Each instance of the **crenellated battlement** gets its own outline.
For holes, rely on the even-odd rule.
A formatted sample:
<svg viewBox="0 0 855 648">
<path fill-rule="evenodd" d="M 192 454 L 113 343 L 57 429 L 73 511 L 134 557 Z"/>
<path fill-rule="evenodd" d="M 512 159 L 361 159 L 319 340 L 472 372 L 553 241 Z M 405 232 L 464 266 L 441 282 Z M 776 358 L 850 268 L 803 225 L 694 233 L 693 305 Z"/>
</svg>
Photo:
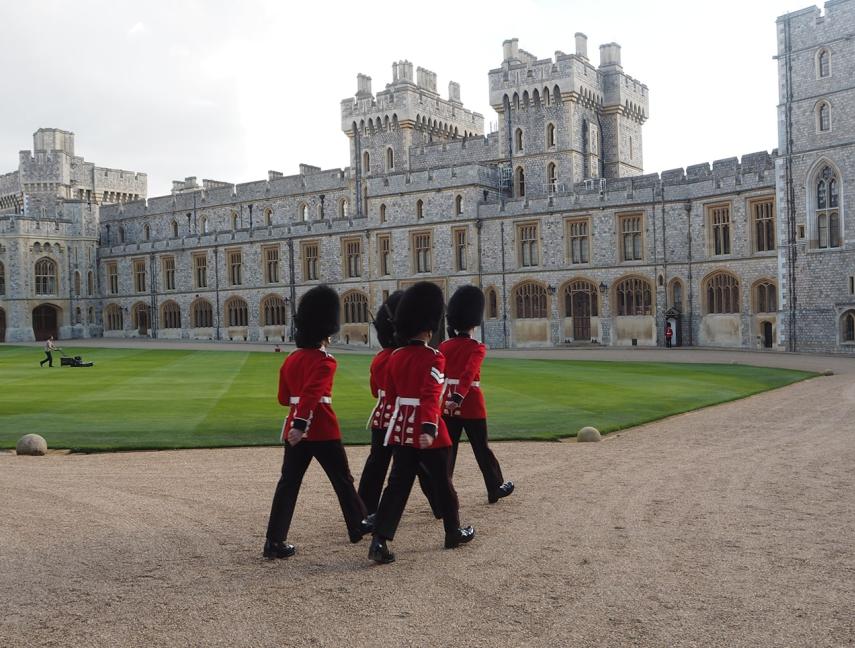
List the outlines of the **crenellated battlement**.
<svg viewBox="0 0 855 648">
<path fill-rule="evenodd" d="M 554 96 L 557 90 L 563 99 L 586 101 L 603 108 L 612 107 L 625 110 L 642 121 L 649 115 L 648 90 L 647 86 L 624 72 L 621 63 L 621 49 L 618 43 L 608 43 L 600 46 L 600 65 L 597 69 L 587 57 L 587 37 L 581 33 L 576 33 L 576 52 L 570 55 L 559 50 L 555 52 L 554 58 L 539 59 L 518 47 L 518 39 L 514 38 L 504 41 L 503 46 L 504 59 L 501 66 L 489 72 L 490 104 L 500 113 L 504 113 L 506 104 L 515 106 L 528 103 L 528 97 Z"/>
<path fill-rule="evenodd" d="M 203 179 L 201 187 L 193 176 L 181 181 L 173 181 L 173 193 L 166 195 L 119 204 L 103 205 L 100 212 L 102 221 L 136 218 L 174 212 L 180 213 L 199 208 L 214 206 L 237 206 L 241 204 L 282 198 L 295 197 L 324 192 L 335 192 L 348 189 L 352 177 L 350 168 L 321 170 L 288 176 L 272 174 L 268 179 L 236 184 Z M 178 186 L 184 187 L 176 192 Z"/>
<path fill-rule="evenodd" d="M 421 123 L 443 123 L 446 131 L 459 136 L 478 135 L 483 132 L 483 115 L 463 107 L 459 84 L 453 81 L 449 83 L 447 99 L 442 98 L 437 91 L 437 74 L 425 68 L 417 67 L 413 76 L 413 63 L 404 60 L 392 63 L 392 82 L 374 96 L 371 89 L 371 77 L 363 74 L 357 75 L 357 91 L 354 96 L 341 101 L 342 130 L 351 138 L 357 132 L 371 134 L 402 128 L 418 128 Z"/>
</svg>

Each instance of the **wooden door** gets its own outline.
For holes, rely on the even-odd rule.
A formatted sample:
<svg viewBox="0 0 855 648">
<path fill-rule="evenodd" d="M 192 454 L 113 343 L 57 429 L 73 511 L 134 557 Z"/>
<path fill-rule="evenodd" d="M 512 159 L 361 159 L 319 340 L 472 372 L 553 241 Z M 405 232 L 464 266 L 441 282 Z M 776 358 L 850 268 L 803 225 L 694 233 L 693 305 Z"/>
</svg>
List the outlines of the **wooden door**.
<svg viewBox="0 0 855 648">
<path fill-rule="evenodd" d="M 590 293 L 580 291 L 573 293 L 572 298 L 573 336 L 575 341 L 590 341 L 591 337 L 591 302 Z"/>
<path fill-rule="evenodd" d="M 40 341 L 46 340 L 51 336 L 55 339 L 59 339 L 58 332 L 58 311 L 53 305 L 43 304 L 34 309 L 32 315 L 32 322 L 35 340 Z"/>
</svg>

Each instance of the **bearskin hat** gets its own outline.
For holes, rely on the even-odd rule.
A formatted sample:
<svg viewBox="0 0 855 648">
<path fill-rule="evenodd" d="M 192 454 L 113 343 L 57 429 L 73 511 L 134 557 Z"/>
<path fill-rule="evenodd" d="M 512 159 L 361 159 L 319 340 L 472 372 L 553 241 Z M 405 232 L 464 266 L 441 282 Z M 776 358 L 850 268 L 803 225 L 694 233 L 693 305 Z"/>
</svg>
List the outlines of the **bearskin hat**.
<svg viewBox="0 0 855 648">
<path fill-rule="evenodd" d="M 457 289 L 450 299 L 448 305 L 447 318 L 449 334 L 453 336 L 460 332 L 474 328 L 482 323 L 485 304 L 484 294 L 479 287 L 472 285 L 464 285 Z"/>
<path fill-rule="evenodd" d="M 387 348 L 393 348 L 397 346 L 394 333 L 395 331 L 393 321 L 394 315 L 399 302 L 404 293 L 399 290 L 391 294 L 381 306 L 378 311 L 374 322 L 374 326 L 377 332 L 378 340 L 382 347 Z"/>
<path fill-rule="evenodd" d="M 403 294 L 395 312 L 394 321 L 395 333 L 399 342 L 403 343 L 420 333 L 426 331 L 437 331 L 441 325 L 444 308 L 444 297 L 442 291 L 436 284 L 429 282 L 418 282 L 407 289 Z"/>
<path fill-rule="evenodd" d="M 339 331 L 340 301 L 337 292 L 328 286 L 321 285 L 313 288 L 304 294 L 300 300 L 295 317 L 295 342 L 297 347 L 310 348 L 319 346 L 323 340 Z"/>
</svg>

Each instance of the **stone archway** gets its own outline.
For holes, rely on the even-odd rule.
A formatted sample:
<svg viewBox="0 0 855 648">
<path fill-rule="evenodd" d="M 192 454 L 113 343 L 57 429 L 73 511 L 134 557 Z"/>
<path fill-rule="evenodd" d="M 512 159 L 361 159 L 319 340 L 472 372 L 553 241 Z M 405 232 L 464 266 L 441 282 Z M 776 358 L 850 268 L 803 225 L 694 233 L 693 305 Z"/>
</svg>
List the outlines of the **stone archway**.
<svg viewBox="0 0 855 648">
<path fill-rule="evenodd" d="M 50 304 L 41 304 L 32 311 L 32 326 L 36 342 L 46 340 L 51 336 L 55 339 L 59 339 L 59 308 Z"/>
</svg>

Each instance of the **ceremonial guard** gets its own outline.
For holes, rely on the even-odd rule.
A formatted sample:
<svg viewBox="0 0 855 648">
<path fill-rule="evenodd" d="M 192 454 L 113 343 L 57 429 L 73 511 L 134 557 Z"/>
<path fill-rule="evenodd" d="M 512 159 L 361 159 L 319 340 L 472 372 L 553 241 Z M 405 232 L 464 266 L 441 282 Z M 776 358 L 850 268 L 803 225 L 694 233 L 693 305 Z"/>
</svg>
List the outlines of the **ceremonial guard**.
<svg viewBox="0 0 855 648">
<path fill-rule="evenodd" d="M 440 345 L 439 349 L 446 359 L 446 388 L 443 415 L 452 443 L 450 471 L 453 475 L 461 434 L 465 431 L 484 479 L 489 502 L 494 503 L 513 492 L 514 484 L 510 481 L 505 482 L 498 461 L 488 445 L 485 401 L 480 386 L 480 369 L 486 354 L 486 346 L 471 337 L 474 329 L 482 323 L 485 299 L 483 293 L 477 286 L 467 285 L 459 288 L 449 300 L 447 317 L 449 338 Z"/>
<path fill-rule="evenodd" d="M 365 509 L 354 487 L 336 416 L 332 408 L 332 388 L 337 361 L 324 349 L 330 337 L 339 330 L 340 301 L 337 293 L 328 286 L 317 286 L 306 293 L 300 301 L 295 318 L 295 343 L 298 348 L 286 358 L 280 370 L 278 398 L 281 404 L 290 408 L 282 429 L 282 437 L 285 447 L 281 476 L 275 490 L 263 554 L 267 559 L 286 558 L 295 554 L 294 546 L 285 542 L 303 477 L 312 459 L 317 459 L 332 484 L 338 498 L 351 542 L 357 542 L 371 529 L 364 521 Z"/>
<path fill-rule="evenodd" d="M 371 448 L 360 478 L 358 493 L 370 516 L 376 512 L 383 486 L 392 456 L 392 446 L 385 445 L 385 436 L 393 406 L 386 397 L 387 369 L 389 359 L 396 347 L 393 323 L 394 312 L 404 292 L 396 291 L 382 304 L 374 320 L 374 324 L 379 342 L 382 348 L 372 361 L 370 369 L 370 389 L 377 402 L 369 421 L 371 432 Z"/>
<path fill-rule="evenodd" d="M 445 548 L 453 548 L 472 540 L 475 532 L 472 527 L 460 527 L 457 495 L 449 472 L 451 440 L 440 413 L 440 402 L 444 385 L 445 360 L 441 353 L 427 344 L 441 324 L 444 307 L 442 290 L 430 282 L 420 282 L 409 288 L 401 298 L 395 313 L 394 322 L 396 336 L 405 344 L 393 352 L 387 364 L 386 397 L 393 406 L 386 433 L 385 443 L 394 447 L 392 468 L 387 486 L 381 498 L 375 520 L 375 532 L 369 551 L 369 558 L 380 563 L 390 563 L 396 559 L 387 544 L 393 539 L 412 487 L 420 463 L 425 467 L 432 485 L 436 505 L 442 516 L 445 532 Z"/>
</svg>

